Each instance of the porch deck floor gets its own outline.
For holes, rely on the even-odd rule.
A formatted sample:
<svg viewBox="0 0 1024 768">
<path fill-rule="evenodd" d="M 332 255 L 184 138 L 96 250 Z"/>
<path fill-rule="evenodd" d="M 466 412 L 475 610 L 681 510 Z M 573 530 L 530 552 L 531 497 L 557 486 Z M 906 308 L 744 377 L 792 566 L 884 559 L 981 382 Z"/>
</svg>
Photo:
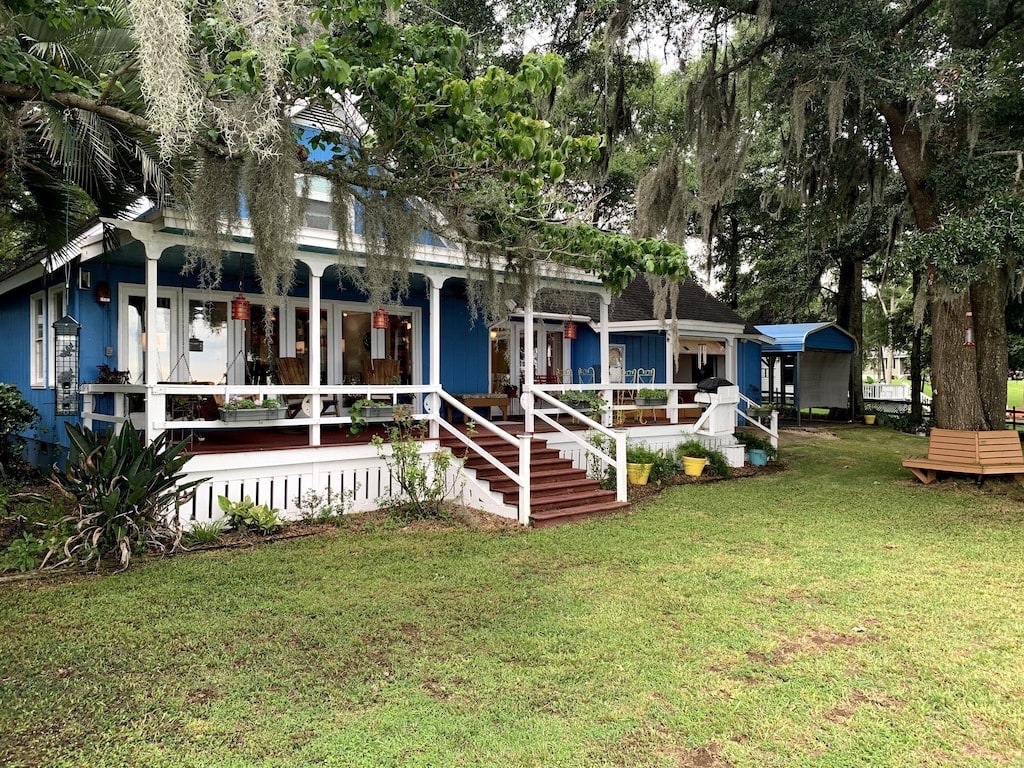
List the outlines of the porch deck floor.
<svg viewBox="0 0 1024 768">
<path fill-rule="evenodd" d="M 187 453 L 196 454 L 227 453 L 284 450 L 309 447 L 308 427 L 297 425 L 293 427 L 195 430 L 186 432 L 174 431 L 173 437 L 177 440 L 184 439 L 191 441 Z M 321 432 L 321 447 L 334 447 L 348 445 L 368 445 L 375 435 L 387 438 L 385 426 L 372 425 L 358 435 L 350 434 L 347 426 L 324 426 Z M 498 422 L 501 428 L 514 435 L 520 434 L 525 430 L 522 419 Z M 629 419 L 622 427 L 645 426 L 671 426 L 670 419 L 662 418 L 647 418 L 643 426 Z M 549 434 L 557 430 L 538 421 L 535 434 Z M 585 425 L 563 422 L 564 427 L 574 430 L 586 430 Z M 692 423 L 696 420 L 680 417 L 679 425 Z M 455 424 L 464 433 L 466 428 L 464 424 Z M 485 434 L 486 430 L 478 429 L 476 434 Z"/>
</svg>

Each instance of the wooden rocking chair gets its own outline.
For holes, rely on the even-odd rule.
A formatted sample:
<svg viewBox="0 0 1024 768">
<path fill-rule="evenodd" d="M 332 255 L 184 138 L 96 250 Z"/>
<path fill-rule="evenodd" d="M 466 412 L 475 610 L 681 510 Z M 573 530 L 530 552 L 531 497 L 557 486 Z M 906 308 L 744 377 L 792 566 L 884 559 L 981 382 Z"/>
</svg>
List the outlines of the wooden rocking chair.
<svg viewBox="0 0 1024 768">
<path fill-rule="evenodd" d="M 281 357 L 277 361 L 277 377 L 281 385 L 307 386 L 309 383 L 306 361 L 296 358 Z M 288 418 L 293 418 L 301 411 L 309 411 L 310 396 L 303 395 L 285 396 Z M 333 407 L 335 415 L 340 415 L 340 403 L 337 395 L 323 395 L 321 399 L 321 415 L 325 415 Z"/>
</svg>

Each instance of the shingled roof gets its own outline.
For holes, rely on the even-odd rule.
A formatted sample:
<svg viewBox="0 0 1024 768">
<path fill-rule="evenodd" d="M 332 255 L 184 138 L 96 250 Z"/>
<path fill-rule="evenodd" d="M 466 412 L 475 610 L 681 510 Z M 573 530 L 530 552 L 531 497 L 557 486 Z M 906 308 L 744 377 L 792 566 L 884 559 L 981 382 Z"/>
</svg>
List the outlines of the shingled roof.
<svg viewBox="0 0 1024 768">
<path fill-rule="evenodd" d="M 745 326 L 745 333 L 758 334 L 757 330 L 724 302 L 710 294 L 693 278 L 688 278 L 680 284 L 675 316 L 682 321 L 703 321 Z M 659 320 L 654 315 L 654 295 L 644 277 L 640 277 L 627 287 L 620 296 L 613 297 L 609 311 L 609 320 L 614 323 Z M 599 299 L 593 292 L 574 295 L 580 299 L 574 303 L 580 308 L 574 310 L 588 315 L 595 321 L 599 316 Z M 549 312 L 565 312 L 564 297 L 556 293 L 546 295 L 541 292 L 536 301 L 537 310 Z"/>
</svg>

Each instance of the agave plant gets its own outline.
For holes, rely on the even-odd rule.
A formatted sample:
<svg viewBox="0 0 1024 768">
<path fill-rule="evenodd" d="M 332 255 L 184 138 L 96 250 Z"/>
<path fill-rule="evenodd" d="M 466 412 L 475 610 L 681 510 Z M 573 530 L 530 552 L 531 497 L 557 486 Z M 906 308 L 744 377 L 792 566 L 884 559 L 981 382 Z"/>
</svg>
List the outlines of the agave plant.
<svg viewBox="0 0 1024 768">
<path fill-rule="evenodd" d="M 201 479 L 180 483 L 184 475 L 180 470 L 189 458 L 182 455 L 186 441 L 171 445 L 166 432 L 147 445 L 134 430 L 126 428 L 104 440 L 92 430 L 66 425 L 72 451 L 66 472 L 55 476 L 54 483 L 76 503 L 76 512 L 63 520 L 73 529 L 64 544 L 50 552 L 44 565 L 78 564 L 99 566 L 105 556 L 114 555 L 123 569 L 128 567 L 132 556 L 148 550 L 167 552 L 179 547 L 182 535 L 176 508 L 192 497 Z"/>
</svg>

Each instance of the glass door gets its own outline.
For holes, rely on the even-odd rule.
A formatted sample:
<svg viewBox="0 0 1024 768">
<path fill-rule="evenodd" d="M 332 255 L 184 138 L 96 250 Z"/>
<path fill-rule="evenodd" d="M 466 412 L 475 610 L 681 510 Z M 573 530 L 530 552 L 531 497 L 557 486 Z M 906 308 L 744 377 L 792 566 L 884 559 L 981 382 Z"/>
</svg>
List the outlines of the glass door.
<svg viewBox="0 0 1024 768">
<path fill-rule="evenodd" d="M 145 383 L 146 357 L 151 354 L 155 356 L 157 381 L 189 381 L 184 357 L 175 358 L 176 342 L 174 327 L 173 302 L 171 296 L 157 296 L 156 328 L 146 328 L 146 302 L 144 293 L 126 295 L 122 307 L 120 369 L 129 371 L 131 383 Z"/>
</svg>

